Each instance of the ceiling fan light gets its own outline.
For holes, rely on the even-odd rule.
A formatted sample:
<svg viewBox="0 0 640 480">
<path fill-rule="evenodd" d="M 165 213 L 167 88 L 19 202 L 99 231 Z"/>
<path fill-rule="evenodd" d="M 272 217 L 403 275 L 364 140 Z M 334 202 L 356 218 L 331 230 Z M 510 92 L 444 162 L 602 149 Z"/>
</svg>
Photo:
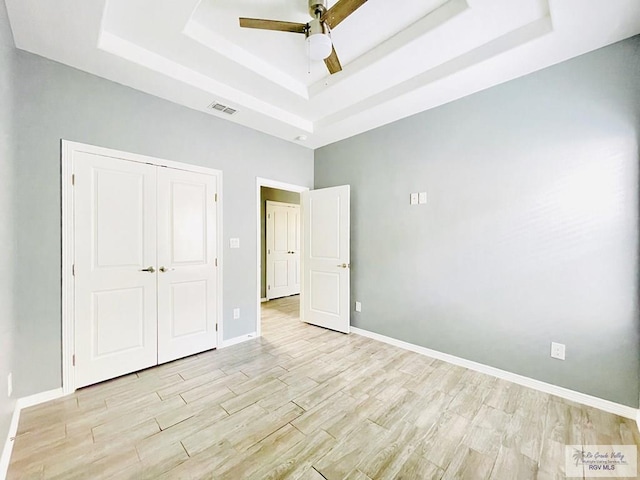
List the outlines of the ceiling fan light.
<svg viewBox="0 0 640 480">
<path fill-rule="evenodd" d="M 327 34 L 321 33 L 310 35 L 307 38 L 309 49 L 309 55 L 310 59 L 314 61 L 318 61 L 323 60 L 330 56 L 332 49 L 332 45 L 331 38 Z"/>
</svg>

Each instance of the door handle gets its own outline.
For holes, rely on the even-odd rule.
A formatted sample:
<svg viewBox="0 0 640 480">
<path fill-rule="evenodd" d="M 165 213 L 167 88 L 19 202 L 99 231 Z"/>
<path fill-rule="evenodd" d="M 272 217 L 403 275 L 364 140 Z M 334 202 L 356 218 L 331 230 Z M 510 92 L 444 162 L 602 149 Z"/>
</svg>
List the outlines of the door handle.
<svg viewBox="0 0 640 480">
<path fill-rule="evenodd" d="M 162 265 L 159 269 L 159 271 L 164 273 L 175 270 L 175 268 L 167 268 L 163 266 Z"/>
<path fill-rule="evenodd" d="M 337 265 L 338 267 L 346 269 L 347 268 L 349 268 L 350 264 L 344 263 L 342 264 Z"/>
<path fill-rule="evenodd" d="M 145 269 L 140 270 L 140 271 L 145 272 L 154 273 L 155 271 L 154 267 L 152 266 L 149 267 Z"/>
</svg>

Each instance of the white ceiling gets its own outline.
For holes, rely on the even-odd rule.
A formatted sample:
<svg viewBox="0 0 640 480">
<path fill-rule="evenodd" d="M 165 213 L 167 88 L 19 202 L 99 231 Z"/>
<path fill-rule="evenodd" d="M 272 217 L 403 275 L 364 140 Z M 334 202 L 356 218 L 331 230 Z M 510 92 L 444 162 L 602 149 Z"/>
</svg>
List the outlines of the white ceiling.
<svg viewBox="0 0 640 480">
<path fill-rule="evenodd" d="M 309 63 L 304 36 L 298 34 L 239 28 L 238 16 L 308 22 L 307 0 L 58 0 L 6 0 L 16 47 L 210 114 L 314 149 L 456 99 L 640 33 L 640 0 L 369 0 L 331 33 L 344 70 L 329 76 L 323 62 Z M 238 110 L 233 116 L 207 108 L 215 101 Z M 331 7 L 338 0 L 328 0 Z"/>
</svg>

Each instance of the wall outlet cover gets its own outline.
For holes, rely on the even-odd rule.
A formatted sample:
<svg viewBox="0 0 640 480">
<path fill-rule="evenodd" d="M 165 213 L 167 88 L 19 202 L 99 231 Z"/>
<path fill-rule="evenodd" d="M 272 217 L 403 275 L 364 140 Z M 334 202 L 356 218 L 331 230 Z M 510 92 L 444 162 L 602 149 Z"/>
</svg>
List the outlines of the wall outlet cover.
<svg viewBox="0 0 640 480">
<path fill-rule="evenodd" d="M 357 301 L 355 303 L 355 311 L 357 312 L 361 312 L 361 302 Z"/>
<path fill-rule="evenodd" d="M 239 319 L 240 317 L 240 309 L 238 308 L 234 308 L 233 311 L 233 319 Z"/>
<path fill-rule="evenodd" d="M 554 358 L 561 360 L 565 360 L 566 347 L 565 344 L 557 343 L 552 341 L 551 346 L 551 357 Z"/>
<path fill-rule="evenodd" d="M 418 196 L 419 200 L 418 203 L 421 204 L 426 204 L 427 202 L 427 192 L 419 192 Z"/>
<path fill-rule="evenodd" d="M 240 248 L 240 239 L 238 238 L 230 238 L 229 243 L 230 248 L 234 249 L 235 248 Z"/>
<path fill-rule="evenodd" d="M 418 204 L 419 196 L 418 198 L 418 193 L 411 193 L 410 196 L 410 203 L 411 205 L 415 205 Z"/>
</svg>

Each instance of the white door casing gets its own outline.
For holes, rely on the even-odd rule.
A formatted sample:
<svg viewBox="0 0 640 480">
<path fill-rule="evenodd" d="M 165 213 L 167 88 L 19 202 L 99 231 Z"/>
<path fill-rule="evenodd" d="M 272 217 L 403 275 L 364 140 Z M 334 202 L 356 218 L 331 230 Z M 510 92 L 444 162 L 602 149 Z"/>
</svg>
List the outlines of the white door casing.
<svg viewBox="0 0 640 480">
<path fill-rule="evenodd" d="M 301 321 L 349 334 L 350 327 L 350 186 L 346 185 L 304 192 L 301 195 L 302 222 L 303 228 L 301 310 Z"/>
<path fill-rule="evenodd" d="M 267 215 L 266 224 L 266 272 L 267 286 L 266 295 L 269 300 L 300 293 L 300 205 L 267 201 L 266 210 Z"/>
<path fill-rule="evenodd" d="M 76 388 L 155 365 L 157 361 L 157 313 L 155 273 L 143 270 L 156 265 L 156 167 L 82 152 L 77 154 L 75 169 L 76 187 L 74 207 L 75 213 L 75 332 Z"/>
<path fill-rule="evenodd" d="M 166 168 L 158 168 L 158 363 L 162 363 L 216 347 L 217 288 L 216 261 L 216 202 L 217 186 L 215 176 Z"/>
</svg>

